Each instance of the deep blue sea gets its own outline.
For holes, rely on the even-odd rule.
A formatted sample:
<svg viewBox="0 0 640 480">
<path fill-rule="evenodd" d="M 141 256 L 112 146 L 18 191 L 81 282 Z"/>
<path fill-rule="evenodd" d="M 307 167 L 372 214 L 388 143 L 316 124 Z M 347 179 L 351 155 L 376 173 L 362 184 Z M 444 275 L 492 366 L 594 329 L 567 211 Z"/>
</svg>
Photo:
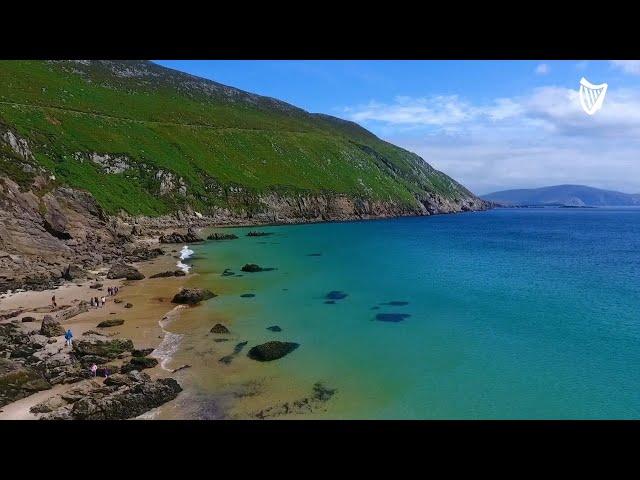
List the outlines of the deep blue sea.
<svg viewBox="0 0 640 480">
<path fill-rule="evenodd" d="M 241 239 L 195 246 L 194 270 L 200 272 L 201 283 L 237 282 L 237 293 L 219 296 L 205 307 L 234 315 L 232 329 L 250 345 L 273 339 L 299 342 L 300 348 L 276 362 L 278 374 L 295 382 L 319 381 L 338 389 L 325 414 L 327 418 L 507 419 L 640 418 L 640 208 L 597 209 L 531 208 L 373 221 L 251 228 L 274 233 L 266 237 L 245 237 L 248 228 L 224 229 L 239 234 Z M 275 270 L 221 278 L 224 267 L 240 274 L 240 267 L 249 261 Z M 281 326 L 281 333 L 265 329 L 271 325 Z M 254 293 L 255 297 L 240 297 L 239 292 Z"/>
</svg>

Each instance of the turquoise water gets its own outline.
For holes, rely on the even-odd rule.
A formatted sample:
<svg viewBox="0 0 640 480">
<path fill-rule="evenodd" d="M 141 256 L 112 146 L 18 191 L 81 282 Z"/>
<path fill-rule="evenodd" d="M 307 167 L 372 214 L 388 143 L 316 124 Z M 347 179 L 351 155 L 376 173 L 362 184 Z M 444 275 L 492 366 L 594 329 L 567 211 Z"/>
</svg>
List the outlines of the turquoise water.
<svg viewBox="0 0 640 480">
<path fill-rule="evenodd" d="M 339 390 L 325 416 L 339 418 L 640 418 L 640 209 L 544 209 L 508 209 L 417 218 L 259 228 L 274 235 L 254 238 L 243 236 L 249 229 L 230 229 L 242 236 L 239 240 L 209 243 L 195 247 L 194 269 L 201 274 L 202 283 L 235 282 L 254 298 L 242 298 L 237 293 L 219 296 L 206 307 L 235 314 L 233 330 L 253 344 L 275 338 L 299 343 L 301 347 L 278 362 L 278 374 L 302 384 L 320 380 Z M 227 267 L 238 273 L 247 261 L 276 270 L 226 277 L 219 275 Z M 375 320 L 377 314 L 409 314 L 395 323 Z M 329 305 L 323 302 L 330 291 L 342 291 L 348 296 Z M 265 328 L 276 324 L 284 330 L 278 334 Z M 405 305 L 384 305 L 389 302 L 409 302 Z"/>
</svg>

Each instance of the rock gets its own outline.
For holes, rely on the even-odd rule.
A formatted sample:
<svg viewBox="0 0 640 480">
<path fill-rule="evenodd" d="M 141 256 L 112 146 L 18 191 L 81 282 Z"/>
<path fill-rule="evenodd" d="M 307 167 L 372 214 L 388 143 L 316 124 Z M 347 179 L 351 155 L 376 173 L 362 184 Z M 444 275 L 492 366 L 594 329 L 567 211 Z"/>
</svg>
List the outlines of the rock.
<svg viewBox="0 0 640 480">
<path fill-rule="evenodd" d="M 193 305 L 205 300 L 213 298 L 216 296 L 213 292 L 205 289 L 193 288 L 183 288 L 180 292 L 173 297 L 172 303 Z"/>
<path fill-rule="evenodd" d="M 45 315 L 42 324 L 40 331 L 41 334 L 47 337 L 51 337 L 60 336 L 65 334 L 65 330 L 59 322 L 49 315 Z"/>
<path fill-rule="evenodd" d="M 252 347 L 248 353 L 248 357 L 254 360 L 261 361 L 272 361 L 281 358 L 290 353 L 299 347 L 299 343 L 274 341 L 270 341 L 263 344 Z"/>
<path fill-rule="evenodd" d="M 211 328 L 210 333 L 219 334 L 229 334 L 230 332 L 227 327 L 219 323 L 218 324 Z"/>
<path fill-rule="evenodd" d="M 119 420 L 133 418 L 174 399 L 183 390 L 173 378 L 164 378 L 153 381 L 148 380 L 135 383 L 122 391 L 119 389 L 114 392 L 104 396 L 96 395 L 89 395 L 74 403 L 70 413 L 71 418 L 83 420 Z"/>
<path fill-rule="evenodd" d="M 268 327 L 267 326 L 267 330 L 274 332 L 281 332 L 282 330 L 282 328 L 276 325 Z"/>
<path fill-rule="evenodd" d="M 99 289 L 103 287 L 103 284 L 98 282 L 93 284 L 88 288 L 93 289 Z"/>
<path fill-rule="evenodd" d="M 227 267 L 220 276 L 231 276 L 235 275 L 235 273 L 229 269 Z"/>
<path fill-rule="evenodd" d="M 143 274 L 138 271 L 135 267 L 122 263 L 115 263 L 110 269 L 107 274 L 107 279 L 119 279 L 124 278 L 128 280 L 140 280 L 145 278 Z"/>
<path fill-rule="evenodd" d="M 133 342 L 129 339 L 112 339 L 108 340 L 93 337 L 87 340 L 80 340 L 73 343 L 73 350 L 75 354 L 81 357 L 87 355 L 94 355 L 111 359 L 115 358 L 123 352 L 129 352 L 134 349 Z"/>
<path fill-rule="evenodd" d="M 141 370 L 155 367 L 158 363 L 157 359 L 150 357 L 133 357 L 129 363 L 122 366 L 120 370 L 123 374 L 134 370 Z"/>
<path fill-rule="evenodd" d="M 26 316 L 21 319 L 23 323 L 24 322 L 34 322 L 37 320 L 34 317 L 30 316 Z"/>
<path fill-rule="evenodd" d="M 133 384 L 134 380 L 126 374 L 122 373 L 116 373 L 111 375 L 104 380 L 104 385 L 120 387 L 121 386 L 128 386 Z"/>
<path fill-rule="evenodd" d="M 162 243 L 192 243 L 203 242 L 204 240 L 197 235 L 193 229 L 189 228 L 187 233 L 183 235 L 177 232 L 172 233 L 167 235 L 163 235 L 159 237 L 159 242 Z"/>
<path fill-rule="evenodd" d="M 260 237 L 265 236 L 272 235 L 272 232 L 265 232 L 255 231 L 251 231 L 247 233 L 248 238 L 249 237 Z"/>
<path fill-rule="evenodd" d="M 100 365 L 103 364 L 108 363 L 110 359 L 106 357 L 95 355 L 85 355 L 80 358 L 81 365 L 86 368 L 90 368 L 92 364 Z"/>
<path fill-rule="evenodd" d="M 35 370 L 18 362 L 2 358 L 0 358 L 0 407 L 19 399 L 26 397 L 38 391 L 49 389 L 51 385 Z"/>
<path fill-rule="evenodd" d="M 148 348 L 144 349 L 135 349 L 131 352 L 133 357 L 145 357 L 152 353 L 154 349 L 152 348 Z"/>
<path fill-rule="evenodd" d="M 125 321 L 122 319 L 109 319 L 99 323 L 96 328 L 109 328 L 111 327 L 123 325 Z"/>
<path fill-rule="evenodd" d="M 220 233 L 216 232 L 214 233 L 213 233 L 206 238 L 209 240 L 217 240 L 215 241 L 222 240 L 227 240 L 236 239 L 239 237 L 238 236 L 234 234 Z"/>
<path fill-rule="evenodd" d="M 255 294 L 251 293 L 245 293 L 240 295 L 241 298 L 251 298 L 255 297 Z"/>
<path fill-rule="evenodd" d="M 246 264 L 240 269 L 244 272 L 252 272 L 250 273 L 261 272 L 263 269 L 261 267 L 256 264 Z"/>
<path fill-rule="evenodd" d="M 117 299 L 114 299 L 114 303 L 116 304 L 120 304 L 123 303 L 123 300 L 119 298 L 115 298 Z"/>
<path fill-rule="evenodd" d="M 131 303 L 126 303 L 124 306 L 124 308 L 129 309 L 133 307 L 133 304 Z"/>
<path fill-rule="evenodd" d="M 175 277 L 179 277 L 186 276 L 186 273 L 182 270 L 174 270 L 176 271 L 171 271 L 161 272 L 153 275 L 148 278 L 160 278 Z"/>
</svg>

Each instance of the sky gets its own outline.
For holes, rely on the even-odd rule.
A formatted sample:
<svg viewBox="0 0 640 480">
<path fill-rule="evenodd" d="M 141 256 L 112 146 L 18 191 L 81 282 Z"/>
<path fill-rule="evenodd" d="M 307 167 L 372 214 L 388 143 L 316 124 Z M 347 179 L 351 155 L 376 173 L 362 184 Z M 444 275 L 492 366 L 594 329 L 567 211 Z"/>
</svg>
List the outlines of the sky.
<svg viewBox="0 0 640 480">
<path fill-rule="evenodd" d="M 325 113 L 357 122 L 381 138 L 418 154 L 433 166 L 451 176 L 478 194 L 513 188 L 532 188 L 566 183 L 579 184 L 640 194 L 640 60 L 602 61 L 343 61 L 162 60 L 156 63 L 255 93 L 280 99 L 311 112 Z M 607 83 L 609 87 L 601 110 L 590 116 L 582 110 L 579 100 L 579 82 L 583 76 L 593 84 Z"/>
</svg>

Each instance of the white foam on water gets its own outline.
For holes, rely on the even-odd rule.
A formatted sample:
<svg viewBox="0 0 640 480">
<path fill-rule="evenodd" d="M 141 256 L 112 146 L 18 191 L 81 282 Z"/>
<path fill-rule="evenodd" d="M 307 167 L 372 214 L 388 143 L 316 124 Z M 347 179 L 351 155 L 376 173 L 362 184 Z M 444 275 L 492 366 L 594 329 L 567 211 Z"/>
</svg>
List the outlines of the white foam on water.
<svg viewBox="0 0 640 480">
<path fill-rule="evenodd" d="M 163 339 L 158 347 L 154 349 L 150 356 L 158 359 L 161 367 L 166 371 L 173 371 L 165 366 L 171 360 L 176 352 L 183 337 L 183 335 L 174 333 L 168 331 L 163 327 L 167 326 L 176 319 L 182 306 L 177 306 L 158 322 L 158 323 L 162 330 L 164 335 Z"/>
<path fill-rule="evenodd" d="M 191 266 L 186 264 L 181 261 L 185 260 L 191 257 L 194 253 L 194 251 L 189 248 L 189 247 L 185 245 L 180 252 L 180 261 L 177 262 L 176 266 L 180 269 L 186 273 L 189 273 Z"/>
</svg>

